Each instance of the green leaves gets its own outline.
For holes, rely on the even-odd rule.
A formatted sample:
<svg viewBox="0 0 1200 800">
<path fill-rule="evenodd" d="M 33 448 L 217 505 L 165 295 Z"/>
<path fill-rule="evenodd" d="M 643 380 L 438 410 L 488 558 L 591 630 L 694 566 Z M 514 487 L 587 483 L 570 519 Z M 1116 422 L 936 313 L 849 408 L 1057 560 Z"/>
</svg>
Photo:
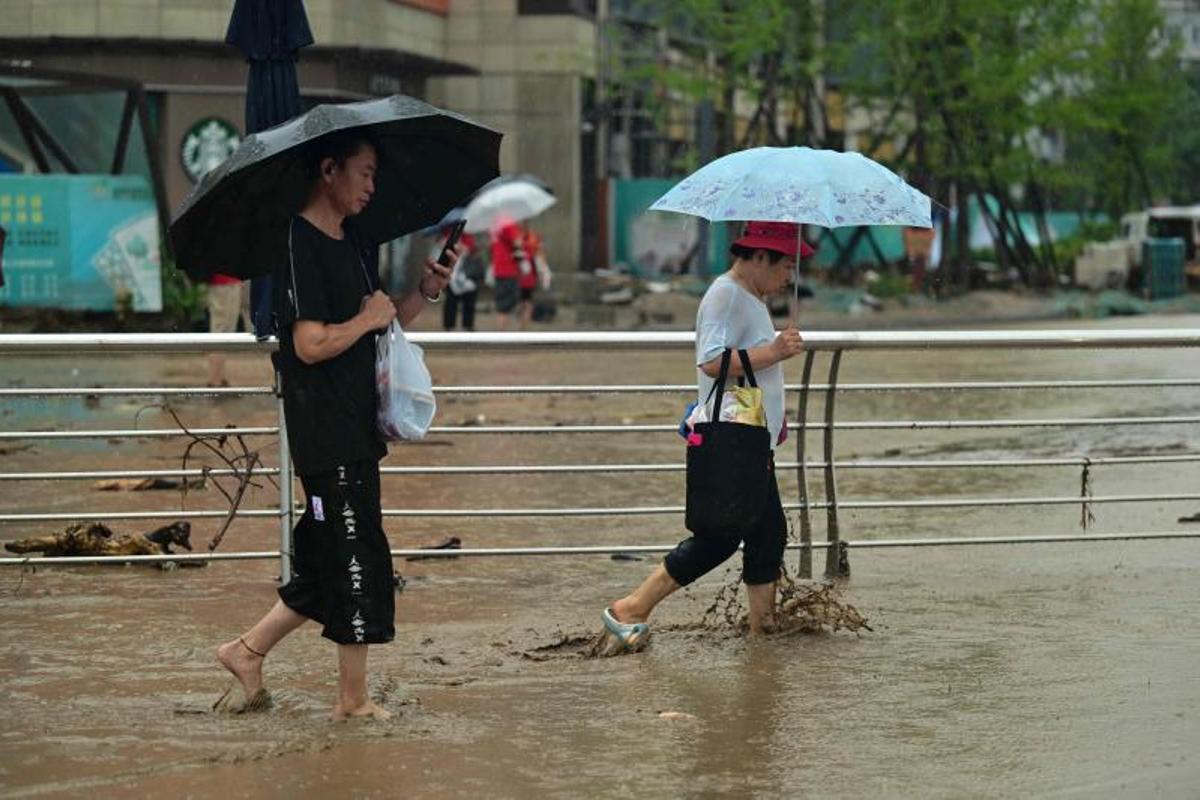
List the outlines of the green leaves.
<svg viewBox="0 0 1200 800">
<path fill-rule="evenodd" d="M 886 162 L 936 199 L 988 193 L 998 205 L 997 213 L 1015 222 L 1015 211 L 1033 211 L 1045 236 L 1047 212 L 1058 209 L 1105 212 L 1112 218 L 1155 201 L 1192 202 L 1200 175 L 1200 72 L 1185 72 L 1156 0 L 755 0 L 639 0 L 643 20 L 655 20 L 658 26 L 624 26 L 638 39 L 637 58 L 619 71 L 618 88 L 674 140 L 687 142 L 696 105 L 710 101 L 724 123 L 716 138 L 718 154 L 765 143 L 842 147 L 842 130 L 855 136 L 844 144 Z M 1000 257 L 1035 282 L 1050 283 L 1061 265 L 1052 247 L 1033 245 L 1014 229 Z M 675 168 L 696 162 L 695 145 L 677 148 Z"/>
<path fill-rule="evenodd" d="M 898 0 L 882 3 L 847 2 L 846 39 L 832 52 L 849 79 L 844 86 L 855 102 L 868 105 L 888 101 L 903 91 L 910 114 L 899 115 L 885 138 L 922 135 L 929 164 L 923 165 L 935 180 L 978 182 L 992 175 L 1003 186 L 1027 183 L 1031 175 L 1061 203 L 1118 212 L 1150 201 L 1131 189 L 1140 182 L 1151 188 L 1169 185 L 1170 162 L 1179 157 L 1180 137 L 1168 135 L 1178 125 L 1177 108 L 1194 108 L 1194 93 L 1182 79 L 1175 46 L 1167 36 L 1156 0 L 1057 0 L 1051 4 L 1035 0 Z M 865 53 L 872 58 L 871 69 L 863 70 L 858 60 Z"/>
</svg>

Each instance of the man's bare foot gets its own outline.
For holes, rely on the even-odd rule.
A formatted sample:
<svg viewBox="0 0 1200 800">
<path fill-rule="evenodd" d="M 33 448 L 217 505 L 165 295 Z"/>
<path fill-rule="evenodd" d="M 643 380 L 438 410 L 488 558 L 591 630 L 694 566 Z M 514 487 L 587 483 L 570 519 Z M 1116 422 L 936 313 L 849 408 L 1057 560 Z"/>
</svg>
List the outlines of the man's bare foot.
<svg viewBox="0 0 1200 800">
<path fill-rule="evenodd" d="M 775 616 L 773 615 L 763 618 L 749 620 L 749 633 L 754 636 L 764 636 L 773 634 L 778 631 L 778 625 Z"/>
<path fill-rule="evenodd" d="M 240 637 L 220 646 L 216 652 L 217 659 L 239 682 L 247 700 L 256 696 L 263 687 L 262 668 L 264 656 L 252 651 Z"/>
<path fill-rule="evenodd" d="M 392 718 L 393 714 L 372 701 L 367 700 L 355 706 L 344 705 L 340 700 L 335 704 L 332 714 L 333 721 L 339 722 L 354 719 L 365 719 L 375 721 L 386 721 Z"/>
</svg>

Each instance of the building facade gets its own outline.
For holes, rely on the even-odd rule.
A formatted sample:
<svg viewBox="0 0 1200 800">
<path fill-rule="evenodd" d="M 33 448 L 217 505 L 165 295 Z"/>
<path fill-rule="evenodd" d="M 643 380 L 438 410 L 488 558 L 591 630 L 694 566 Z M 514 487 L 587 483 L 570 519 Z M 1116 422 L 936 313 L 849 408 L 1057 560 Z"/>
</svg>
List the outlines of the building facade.
<svg viewBox="0 0 1200 800">
<path fill-rule="evenodd" d="M 401 92 L 467 115 L 504 132 L 501 170 L 537 173 L 555 189 L 560 202 L 538 220 L 552 265 L 561 272 L 591 266 L 581 238 L 596 205 L 585 203 L 583 180 L 593 173 L 581 124 L 595 62 L 594 6 L 570 0 L 304 0 L 315 43 L 298 52 L 298 72 L 303 105 L 348 101 Z M 178 208 L 204 167 L 243 136 L 246 69 L 241 53 L 223 42 L 235 0 L 5 0 L 0 19 L 0 61 L 48 69 L 132 78 L 144 83 L 151 106 L 152 134 L 161 161 L 169 207 Z M 64 137 L 86 147 L 87 141 L 115 137 L 120 114 L 84 113 L 62 121 Z M 19 160 L 20 142 L 0 126 L 0 153 Z"/>
</svg>

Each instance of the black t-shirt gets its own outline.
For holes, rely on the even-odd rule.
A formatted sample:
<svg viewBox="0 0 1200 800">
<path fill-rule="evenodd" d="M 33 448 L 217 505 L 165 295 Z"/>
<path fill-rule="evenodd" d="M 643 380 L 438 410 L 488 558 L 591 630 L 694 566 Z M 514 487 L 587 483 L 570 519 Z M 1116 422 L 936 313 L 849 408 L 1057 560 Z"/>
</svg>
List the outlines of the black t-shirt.
<svg viewBox="0 0 1200 800">
<path fill-rule="evenodd" d="M 314 364 L 306 364 L 296 356 L 291 328 L 298 319 L 335 324 L 344 322 L 358 314 L 363 298 L 379 287 L 377 254 L 356 244 L 351 225 L 342 240 L 331 238 L 298 215 L 290 223 L 290 264 L 285 264 L 276 281 L 276 310 L 279 321 L 279 356 L 277 362 L 280 371 L 289 445 L 297 475 L 315 475 L 358 460 L 383 458 L 387 451 L 376 429 L 375 334 L 366 334 L 339 356 Z"/>
</svg>

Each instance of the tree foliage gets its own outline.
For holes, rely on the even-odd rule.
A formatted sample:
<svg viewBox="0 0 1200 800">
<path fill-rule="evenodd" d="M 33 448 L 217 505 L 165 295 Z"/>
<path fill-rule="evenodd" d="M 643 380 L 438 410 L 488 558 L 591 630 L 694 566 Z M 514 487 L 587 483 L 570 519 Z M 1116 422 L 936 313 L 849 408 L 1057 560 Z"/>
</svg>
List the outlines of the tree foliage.
<svg viewBox="0 0 1200 800">
<path fill-rule="evenodd" d="M 652 59 L 625 73 L 631 84 L 669 87 L 659 101 L 696 104 L 709 101 L 728 112 L 739 98 L 748 99 L 753 112 L 736 128 L 729 114 L 718 141 L 718 154 L 757 144 L 839 145 L 828 122 L 833 108 L 871 120 L 853 146 L 888 163 L 938 200 L 988 195 L 993 201 L 983 204 L 989 225 L 997 232 L 997 257 L 1033 284 L 1052 284 L 1062 269 L 1051 243 L 1047 215 L 1054 208 L 1107 213 L 1111 218 L 1156 201 L 1192 202 L 1200 174 L 1200 74 L 1180 68 L 1178 45 L 1168 34 L 1156 0 L 843 0 L 757 0 L 752 5 L 725 0 L 643 0 L 658 9 L 660 26 L 674 35 L 676 57 Z M 1017 211 L 1032 212 L 1041 230 L 1035 245 L 1017 223 Z M 962 267 L 969 256 L 965 232 L 949 256 Z"/>
</svg>

